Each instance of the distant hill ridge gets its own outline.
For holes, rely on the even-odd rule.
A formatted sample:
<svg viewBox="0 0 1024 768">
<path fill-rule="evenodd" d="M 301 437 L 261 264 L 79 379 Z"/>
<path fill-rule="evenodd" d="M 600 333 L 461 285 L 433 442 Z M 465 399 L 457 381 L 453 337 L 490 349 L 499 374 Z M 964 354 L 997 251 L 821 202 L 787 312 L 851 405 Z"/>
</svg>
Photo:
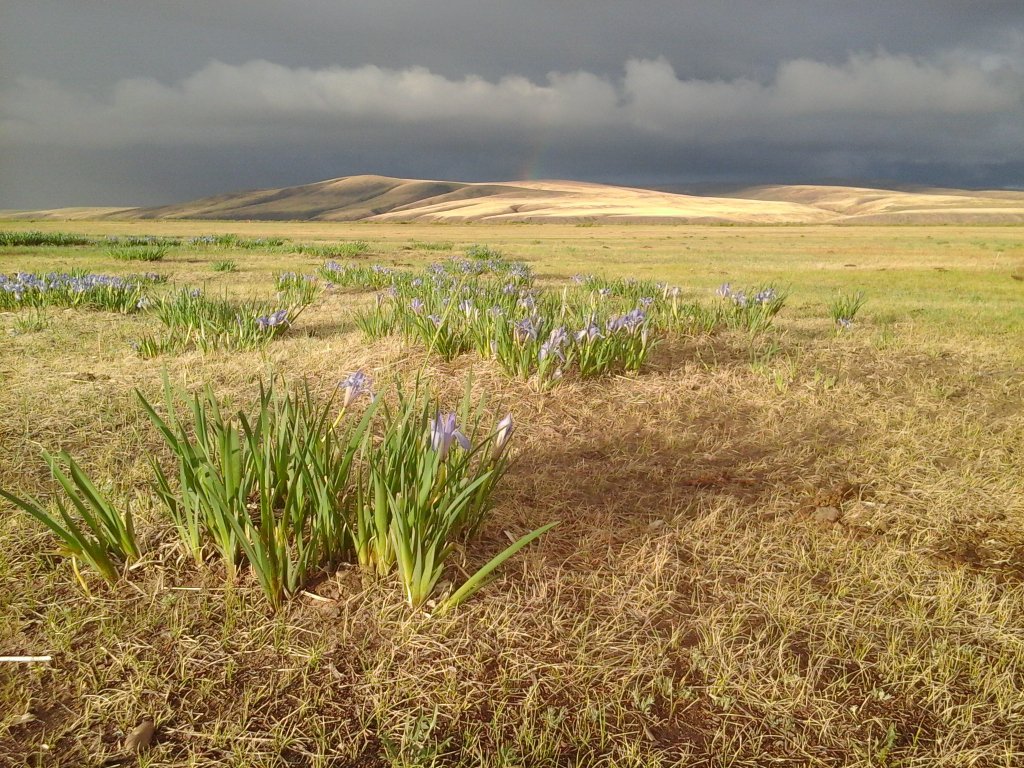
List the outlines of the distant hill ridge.
<svg viewBox="0 0 1024 768">
<path fill-rule="evenodd" d="M 906 191 L 849 186 L 803 185 L 761 185 L 706 196 L 565 180 L 474 183 L 361 175 L 337 178 L 299 186 L 217 195 L 179 204 L 147 208 L 65 209 L 1 214 L 13 218 L 76 218 L 425 222 L 624 222 L 733 223 L 737 224 L 816 223 L 938 224 L 943 223 L 1024 223 L 1024 192 L 933 189 Z"/>
</svg>

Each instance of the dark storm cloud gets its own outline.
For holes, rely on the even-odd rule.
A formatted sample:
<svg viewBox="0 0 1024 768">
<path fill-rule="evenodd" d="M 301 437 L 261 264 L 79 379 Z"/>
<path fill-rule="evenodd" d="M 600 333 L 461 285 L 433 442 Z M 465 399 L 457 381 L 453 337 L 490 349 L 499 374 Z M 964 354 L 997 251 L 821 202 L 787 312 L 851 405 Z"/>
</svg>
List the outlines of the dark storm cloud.
<svg viewBox="0 0 1024 768">
<path fill-rule="evenodd" d="M 143 9 L 127 2 L 15 3 L 0 12 L 0 174 L 0 206 L 162 202 L 237 188 L 288 184 L 359 172 L 469 179 L 508 179 L 524 172 L 635 183 L 675 183 L 695 180 L 784 181 L 855 177 L 982 185 L 1018 184 L 1024 137 L 1024 10 L 1019 3 L 893 2 L 605 2 L 601 0 L 480 4 L 463 0 L 275 3 L 182 2 Z"/>
</svg>

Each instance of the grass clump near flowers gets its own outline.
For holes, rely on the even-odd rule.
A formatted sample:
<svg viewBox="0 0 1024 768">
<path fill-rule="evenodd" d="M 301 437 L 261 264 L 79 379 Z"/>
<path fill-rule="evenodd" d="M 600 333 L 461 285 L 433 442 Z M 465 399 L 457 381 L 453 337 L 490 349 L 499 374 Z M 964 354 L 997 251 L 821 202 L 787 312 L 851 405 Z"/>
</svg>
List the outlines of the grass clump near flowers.
<svg viewBox="0 0 1024 768">
<path fill-rule="evenodd" d="M 423 241 L 415 240 L 410 243 L 409 248 L 418 250 L 429 251 L 450 251 L 454 249 L 454 243 L 450 241 Z"/>
<path fill-rule="evenodd" d="M 107 252 L 110 257 L 122 261 L 137 261 L 154 262 L 163 260 L 170 249 L 165 245 L 144 245 L 128 244 L 126 245 L 117 245 L 109 247 Z"/>
<path fill-rule="evenodd" d="M 128 313 L 137 311 L 147 298 L 147 289 L 161 279 L 157 275 L 118 276 L 77 272 L 43 274 L 20 272 L 11 275 L 0 274 L 0 310 L 14 310 L 26 307 L 35 308 L 50 306 Z"/>
<path fill-rule="evenodd" d="M 116 582 L 122 565 L 138 558 L 140 553 L 131 512 L 126 506 L 123 511 L 114 506 L 92 481 L 70 455 L 63 451 L 55 455 L 44 452 L 43 456 L 53 476 L 64 492 L 67 502 L 59 496 L 53 498 L 56 514 L 35 498 L 22 498 L 0 488 L 0 495 L 50 529 L 62 543 L 63 552 L 71 557 L 77 578 L 84 588 L 85 583 L 77 569 L 77 559 L 87 563 L 109 582 Z"/>
<path fill-rule="evenodd" d="M 500 250 L 490 246 L 482 244 L 473 244 L 464 248 L 464 256 L 468 259 L 483 261 L 503 260 L 504 258 Z"/>
<path fill-rule="evenodd" d="M 367 340 L 373 341 L 385 338 L 395 333 L 399 322 L 399 313 L 394 302 L 387 301 L 384 294 L 377 294 L 374 307 L 358 311 L 353 316 L 355 324 Z"/>
<path fill-rule="evenodd" d="M 866 302 L 866 295 L 861 291 L 854 292 L 841 292 L 828 303 L 828 312 L 838 331 L 849 330 L 853 327 L 855 318 Z"/>
<path fill-rule="evenodd" d="M 92 238 L 79 234 L 56 232 L 26 231 L 0 231 L 0 247 L 35 247 L 42 246 L 63 247 L 91 245 L 96 241 Z"/>
<path fill-rule="evenodd" d="M 147 336 L 136 344 L 137 351 L 145 357 L 191 348 L 206 352 L 219 349 L 232 350 L 258 349 L 289 329 L 308 304 L 293 297 L 290 303 L 282 308 L 261 300 L 238 300 L 210 297 L 198 288 L 182 288 L 178 292 L 146 304 L 168 330 L 164 336 Z"/>
<path fill-rule="evenodd" d="M 291 252 L 329 260 L 358 258 L 370 253 L 372 249 L 370 243 L 360 240 L 331 244 L 297 244 L 290 247 Z"/>
<path fill-rule="evenodd" d="M 187 553 L 200 565 L 214 552 L 232 580 L 240 564 L 247 563 L 274 608 L 301 589 L 313 576 L 345 560 L 356 561 L 366 573 L 385 578 L 396 571 L 408 605 L 419 608 L 431 597 L 455 544 L 474 535 L 493 506 L 493 494 L 509 463 L 507 447 L 514 429 L 510 417 L 503 418 L 492 431 L 483 428 L 483 407 L 472 408 L 468 392 L 458 413 L 442 411 L 426 389 L 416 388 L 409 397 L 398 386 L 396 407 L 375 399 L 360 415 L 349 413 L 359 398 L 368 394 L 369 380 L 359 372 L 342 381 L 340 410 L 336 415 L 333 400 L 318 402 L 306 387 L 292 392 L 262 385 L 255 409 L 227 413 L 209 389 L 188 399 L 188 417 L 178 417 L 173 392 L 165 380 L 165 418 L 140 394 L 142 405 L 172 453 L 178 471 L 167 474 L 157 459 L 152 459 L 156 491 Z M 437 607 L 447 611 L 479 589 L 488 575 L 511 555 L 551 527 L 546 526 L 522 538 L 493 559 Z"/>
<path fill-rule="evenodd" d="M 237 271 L 238 266 L 236 261 L 228 259 L 218 260 L 211 263 L 211 269 L 216 272 L 232 273 Z"/>
<path fill-rule="evenodd" d="M 571 281 L 590 291 L 598 293 L 600 296 L 624 299 L 634 304 L 638 303 L 641 299 L 663 295 L 666 285 L 650 279 L 624 278 L 610 279 L 594 275 L 575 275 Z"/>
<path fill-rule="evenodd" d="M 188 416 L 184 420 L 177 415 L 172 389 L 165 383 L 166 419 L 139 393 L 142 405 L 170 449 L 178 468 L 173 481 L 154 458 L 155 490 L 170 517 L 184 547 L 197 563 L 205 562 L 212 548 L 232 580 L 240 563 L 248 562 L 270 604 L 275 607 L 302 588 L 313 575 L 342 559 L 351 549 L 349 527 L 352 499 L 350 476 L 353 458 L 364 437 L 372 411 L 338 430 L 331 402 L 317 402 L 306 387 L 292 393 L 263 385 L 254 412 L 227 413 L 209 389 L 189 399 Z"/>
</svg>

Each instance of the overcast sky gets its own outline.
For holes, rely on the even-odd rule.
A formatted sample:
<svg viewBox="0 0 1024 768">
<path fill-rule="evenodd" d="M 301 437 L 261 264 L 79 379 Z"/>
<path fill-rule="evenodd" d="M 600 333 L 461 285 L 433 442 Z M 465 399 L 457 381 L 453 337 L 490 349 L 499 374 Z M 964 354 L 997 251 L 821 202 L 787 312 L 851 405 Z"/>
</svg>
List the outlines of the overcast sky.
<svg viewBox="0 0 1024 768">
<path fill-rule="evenodd" d="M 170 3 L 129 0 L 4 0 L 0 6 L 0 208 L 167 203 L 219 192 L 297 184 L 357 173 L 463 180 L 570 178 L 644 185 L 785 182 L 855 179 L 980 187 L 1024 187 L 1024 0 L 634 0 L 363 0 L 179 0 Z"/>
</svg>

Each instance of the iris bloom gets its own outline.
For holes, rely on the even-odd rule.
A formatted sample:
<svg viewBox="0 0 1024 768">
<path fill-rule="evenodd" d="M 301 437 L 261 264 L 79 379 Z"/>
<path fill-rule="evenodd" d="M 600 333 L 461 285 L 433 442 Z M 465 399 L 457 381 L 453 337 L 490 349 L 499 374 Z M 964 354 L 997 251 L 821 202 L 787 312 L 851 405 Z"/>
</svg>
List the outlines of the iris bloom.
<svg viewBox="0 0 1024 768">
<path fill-rule="evenodd" d="M 267 330 L 284 325 L 287 321 L 288 309 L 281 309 L 268 316 L 263 316 L 256 319 L 257 326 L 262 330 Z"/>
<path fill-rule="evenodd" d="M 516 340 L 520 343 L 525 343 L 531 340 L 536 340 L 538 335 L 538 329 L 531 318 L 526 318 L 514 324 L 514 333 Z"/>
<path fill-rule="evenodd" d="M 576 333 L 576 340 L 581 343 L 585 342 L 588 343 L 593 341 L 602 337 L 599 327 L 594 322 L 590 322 L 588 326 Z"/>
<path fill-rule="evenodd" d="M 437 452 L 441 461 L 445 461 L 453 441 L 457 441 L 461 448 L 466 451 L 470 451 L 471 445 L 469 440 L 458 428 L 456 422 L 456 414 L 452 412 L 442 413 L 438 412 L 435 418 L 430 420 L 430 436 L 431 448 Z"/>
<path fill-rule="evenodd" d="M 357 371 L 352 373 L 338 385 L 344 392 L 342 407 L 347 409 L 363 392 L 372 397 L 372 394 L 369 389 L 372 381 L 363 371 Z"/>
</svg>

